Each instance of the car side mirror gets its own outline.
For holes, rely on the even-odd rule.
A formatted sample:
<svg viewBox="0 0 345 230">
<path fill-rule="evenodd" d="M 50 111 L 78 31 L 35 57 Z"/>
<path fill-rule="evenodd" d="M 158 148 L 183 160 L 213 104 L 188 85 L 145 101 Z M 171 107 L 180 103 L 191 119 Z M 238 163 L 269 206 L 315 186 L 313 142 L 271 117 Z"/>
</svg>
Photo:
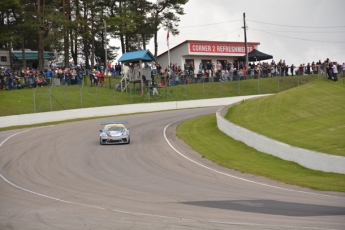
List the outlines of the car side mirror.
<svg viewBox="0 0 345 230">
<path fill-rule="evenodd" d="M 100 130 L 100 132 L 103 132 L 103 130 Z"/>
</svg>

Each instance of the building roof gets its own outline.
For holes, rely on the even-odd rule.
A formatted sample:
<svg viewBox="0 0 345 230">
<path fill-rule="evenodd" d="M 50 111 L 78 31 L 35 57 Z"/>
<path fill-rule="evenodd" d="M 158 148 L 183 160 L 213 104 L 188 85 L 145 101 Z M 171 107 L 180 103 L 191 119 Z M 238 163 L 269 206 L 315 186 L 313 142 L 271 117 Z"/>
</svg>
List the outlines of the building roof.
<svg viewBox="0 0 345 230">
<path fill-rule="evenodd" d="M 26 60 L 37 60 L 38 58 L 38 52 L 36 51 L 25 51 L 25 56 Z M 22 52 L 21 51 L 19 52 L 12 52 L 12 54 L 13 58 L 18 60 L 22 60 L 23 58 Z M 53 55 L 46 53 L 44 53 L 44 57 L 43 57 L 44 59 L 53 60 L 55 57 Z"/>
<path fill-rule="evenodd" d="M 221 41 L 215 41 L 197 40 L 185 40 L 185 41 L 181 43 L 170 49 L 171 52 L 173 50 L 184 44 L 189 43 L 193 43 L 210 44 L 227 45 L 242 45 L 245 43 L 243 42 L 239 42 Z M 247 42 L 247 45 L 250 46 L 260 45 L 260 42 Z M 159 57 L 167 53 L 169 51 L 166 51 L 159 55 L 157 56 Z"/>
<path fill-rule="evenodd" d="M 151 52 L 148 50 L 140 50 L 138 51 L 128 52 L 123 54 L 118 61 L 119 62 L 130 62 L 147 61 L 154 61 L 155 59 Z"/>
</svg>

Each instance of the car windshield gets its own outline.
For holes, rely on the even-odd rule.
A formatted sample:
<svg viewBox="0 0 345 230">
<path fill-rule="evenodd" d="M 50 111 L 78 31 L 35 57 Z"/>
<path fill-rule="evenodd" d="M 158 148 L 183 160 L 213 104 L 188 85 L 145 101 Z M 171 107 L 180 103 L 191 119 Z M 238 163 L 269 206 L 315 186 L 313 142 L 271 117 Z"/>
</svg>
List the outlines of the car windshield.
<svg viewBox="0 0 345 230">
<path fill-rule="evenodd" d="M 109 127 L 108 130 L 109 131 L 122 131 L 122 127 L 118 127 L 114 126 L 113 127 Z"/>
</svg>

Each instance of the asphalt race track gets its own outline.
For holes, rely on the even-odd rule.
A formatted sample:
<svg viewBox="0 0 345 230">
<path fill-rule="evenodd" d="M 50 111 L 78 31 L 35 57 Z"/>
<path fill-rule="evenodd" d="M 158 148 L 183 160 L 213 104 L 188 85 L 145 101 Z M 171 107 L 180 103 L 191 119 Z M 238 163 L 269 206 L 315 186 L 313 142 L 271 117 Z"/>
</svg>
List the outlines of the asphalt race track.
<svg viewBox="0 0 345 230">
<path fill-rule="evenodd" d="M 41 230 L 60 229 L 172 229 L 243 229 L 247 230 L 268 229 L 302 229 L 311 230 L 334 229 L 345 229 L 345 193 L 320 192 L 281 183 L 223 168 L 203 158 L 175 137 L 175 127 L 179 122 L 189 118 L 205 114 L 215 113 L 219 107 L 204 108 L 122 116 L 104 119 L 97 119 L 29 129 L 22 129 L 0 132 L 0 230 L 9 229 Z M 99 145 L 99 134 L 102 121 L 124 121 L 129 121 L 128 127 L 131 133 L 131 143 L 127 145 Z"/>
</svg>

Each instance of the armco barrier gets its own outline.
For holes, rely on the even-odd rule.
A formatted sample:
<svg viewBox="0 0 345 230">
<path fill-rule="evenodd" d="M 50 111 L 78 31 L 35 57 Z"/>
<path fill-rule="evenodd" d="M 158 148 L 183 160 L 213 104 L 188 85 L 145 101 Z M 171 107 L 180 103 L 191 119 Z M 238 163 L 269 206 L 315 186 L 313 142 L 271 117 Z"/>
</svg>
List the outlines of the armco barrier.
<svg viewBox="0 0 345 230">
<path fill-rule="evenodd" d="M 98 107 L 78 109 L 49 112 L 8 116 L 0 117 L 0 128 L 7 127 L 25 125 L 37 124 L 50 122 L 67 120 L 81 118 L 85 118 L 101 116 L 110 116 L 115 115 L 136 113 L 143 112 L 151 112 L 169 110 L 192 108 L 200 107 L 219 106 L 231 104 L 235 102 L 240 101 L 243 99 L 248 99 L 253 98 L 259 96 L 239 96 L 237 97 L 220 98 L 199 100 L 179 101 L 169 102 L 132 104 L 108 106 L 104 107 Z M 259 95 L 264 96 L 266 95 Z"/>
<path fill-rule="evenodd" d="M 313 151 L 292 146 L 272 139 L 256 133 L 234 124 L 224 118 L 227 112 L 229 107 L 239 102 L 235 102 L 218 110 L 216 114 L 217 124 L 218 128 L 223 132 L 234 139 L 241 141 L 247 145 L 254 148 L 259 151 L 278 157 L 282 159 L 295 162 L 303 166 L 314 170 L 318 170 L 326 172 L 332 172 L 336 173 L 345 174 L 345 157 L 331 155 Z"/>
</svg>

